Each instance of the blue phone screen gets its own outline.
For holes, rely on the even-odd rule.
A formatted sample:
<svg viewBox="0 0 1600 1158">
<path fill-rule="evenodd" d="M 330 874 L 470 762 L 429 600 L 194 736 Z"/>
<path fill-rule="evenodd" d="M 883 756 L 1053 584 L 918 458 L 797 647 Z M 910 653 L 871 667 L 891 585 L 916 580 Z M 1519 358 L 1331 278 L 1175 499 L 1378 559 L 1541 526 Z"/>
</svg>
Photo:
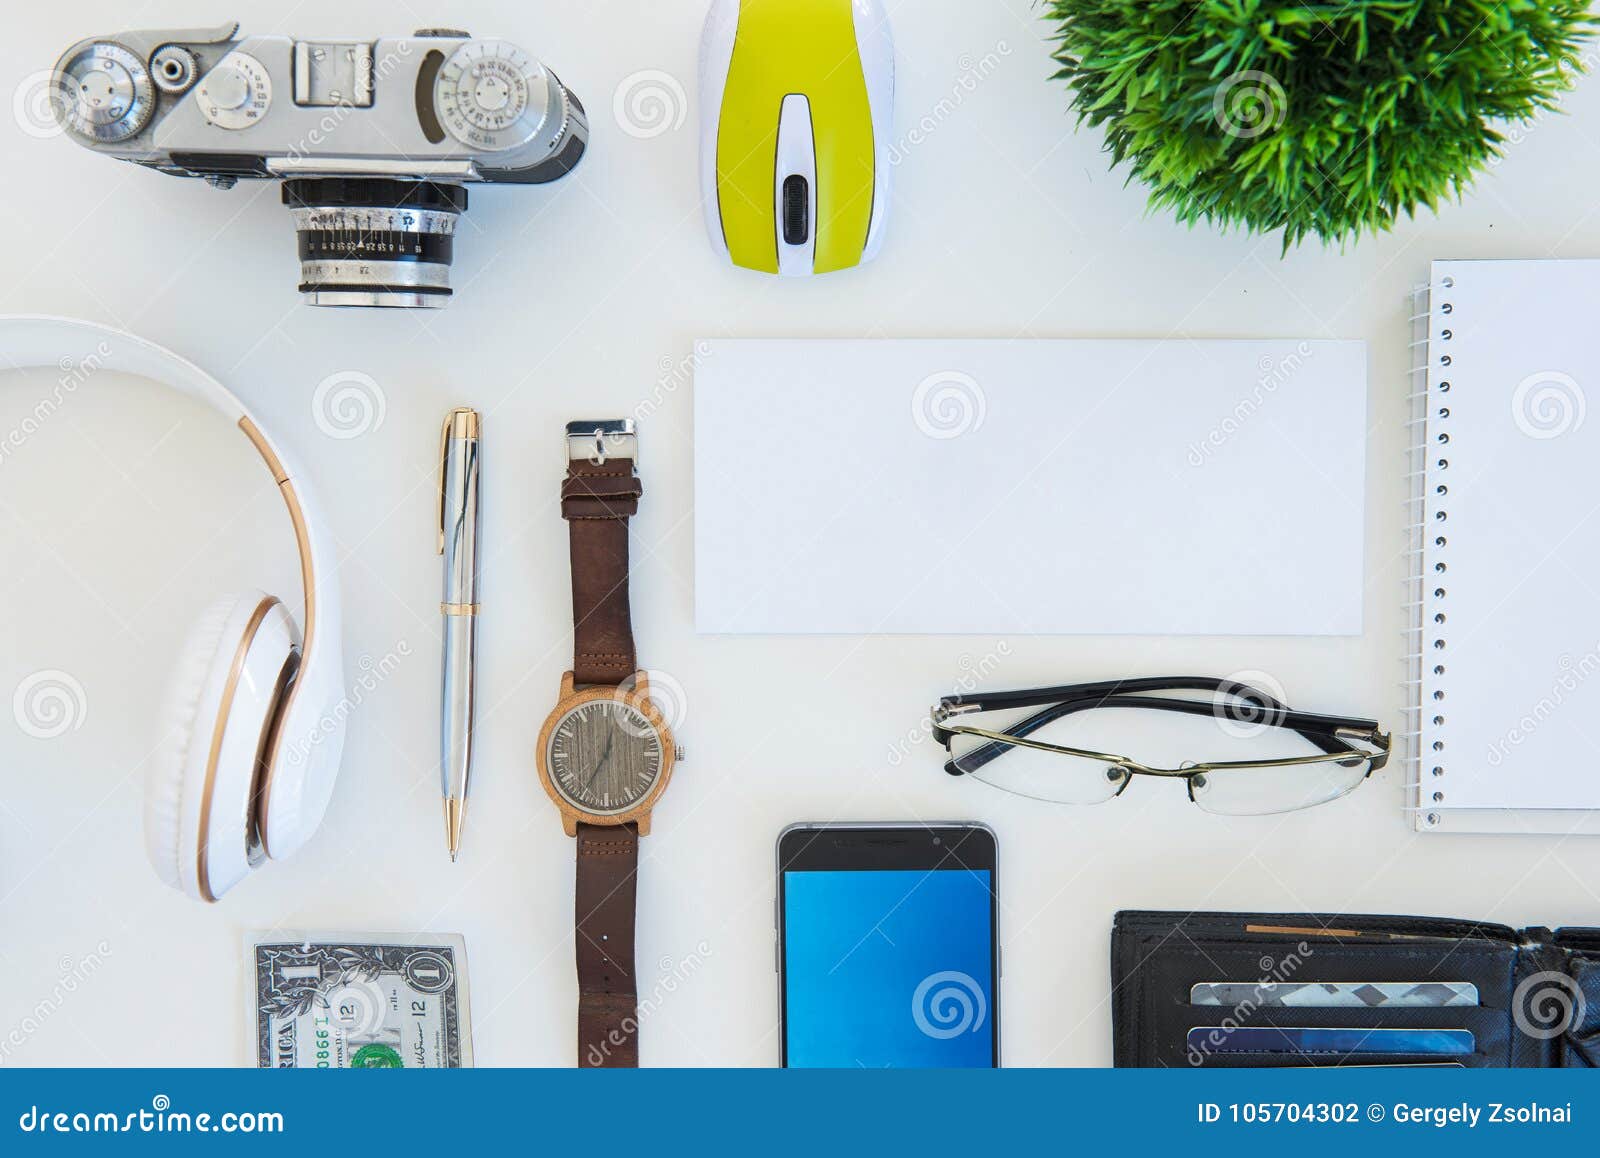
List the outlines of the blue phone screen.
<svg viewBox="0 0 1600 1158">
<path fill-rule="evenodd" d="M 986 870 L 954 869 L 785 872 L 785 1019 L 788 1065 L 795 1067 L 991 1067 L 995 1062 L 991 927 L 991 874 Z"/>
</svg>

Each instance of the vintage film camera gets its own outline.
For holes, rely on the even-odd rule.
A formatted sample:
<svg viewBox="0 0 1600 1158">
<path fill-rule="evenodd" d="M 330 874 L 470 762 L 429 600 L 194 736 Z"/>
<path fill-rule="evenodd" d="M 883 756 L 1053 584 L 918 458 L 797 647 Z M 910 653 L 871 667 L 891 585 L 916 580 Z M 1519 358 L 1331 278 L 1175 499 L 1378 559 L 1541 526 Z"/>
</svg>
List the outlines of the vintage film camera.
<svg viewBox="0 0 1600 1158">
<path fill-rule="evenodd" d="M 228 188 L 241 179 L 278 178 L 296 223 L 302 270 L 300 290 L 315 305 L 440 307 L 449 299 L 453 234 L 467 203 L 466 183 L 536 184 L 552 181 L 572 170 L 585 150 L 589 129 L 582 105 L 545 66 L 509 41 L 474 39 L 463 31 L 423 30 L 410 37 L 359 41 L 239 35 L 237 23 L 213 29 L 134 31 L 78 42 L 62 56 L 51 77 L 51 99 L 58 117 L 74 137 L 95 152 Z"/>
</svg>

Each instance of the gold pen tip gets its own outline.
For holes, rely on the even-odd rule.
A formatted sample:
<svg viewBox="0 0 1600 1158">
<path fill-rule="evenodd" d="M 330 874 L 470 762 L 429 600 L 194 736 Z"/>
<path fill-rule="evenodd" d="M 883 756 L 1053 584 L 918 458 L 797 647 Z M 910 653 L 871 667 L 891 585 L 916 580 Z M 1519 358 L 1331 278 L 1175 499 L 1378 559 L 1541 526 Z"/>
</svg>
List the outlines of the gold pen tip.
<svg viewBox="0 0 1600 1158">
<path fill-rule="evenodd" d="M 444 808 L 447 833 L 447 847 L 453 863 L 457 860 L 461 841 L 461 835 L 465 804 L 464 798 L 447 797 L 444 801 Z"/>
</svg>

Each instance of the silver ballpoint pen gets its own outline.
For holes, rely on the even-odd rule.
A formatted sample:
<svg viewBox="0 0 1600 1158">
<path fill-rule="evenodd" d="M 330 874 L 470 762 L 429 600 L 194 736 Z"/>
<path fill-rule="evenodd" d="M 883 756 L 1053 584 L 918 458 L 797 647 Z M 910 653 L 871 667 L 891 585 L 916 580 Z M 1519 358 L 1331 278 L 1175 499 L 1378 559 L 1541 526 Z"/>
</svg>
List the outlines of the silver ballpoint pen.
<svg viewBox="0 0 1600 1158">
<path fill-rule="evenodd" d="M 441 708 L 441 782 L 449 853 L 453 863 L 458 857 L 472 763 L 475 698 L 476 631 L 478 610 L 478 559 L 480 476 L 480 416 L 474 409 L 458 407 L 447 416 L 441 433 L 438 553 L 443 557 L 443 652 Z"/>
</svg>

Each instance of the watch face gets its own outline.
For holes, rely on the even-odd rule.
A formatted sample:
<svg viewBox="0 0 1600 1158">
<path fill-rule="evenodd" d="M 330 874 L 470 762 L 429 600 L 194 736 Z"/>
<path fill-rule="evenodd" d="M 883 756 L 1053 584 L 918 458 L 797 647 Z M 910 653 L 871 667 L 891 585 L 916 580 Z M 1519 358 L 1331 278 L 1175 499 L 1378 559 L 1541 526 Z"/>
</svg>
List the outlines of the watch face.
<svg viewBox="0 0 1600 1158">
<path fill-rule="evenodd" d="M 663 766 L 663 746 L 660 731 L 637 707 L 617 699 L 599 699 L 577 705 L 560 718 L 551 732 L 546 755 L 549 777 L 557 792 L 575 809 L 593 815 L 613 815 L 628 811 L 643 801 L 660 778 Z"/>
</svg>

